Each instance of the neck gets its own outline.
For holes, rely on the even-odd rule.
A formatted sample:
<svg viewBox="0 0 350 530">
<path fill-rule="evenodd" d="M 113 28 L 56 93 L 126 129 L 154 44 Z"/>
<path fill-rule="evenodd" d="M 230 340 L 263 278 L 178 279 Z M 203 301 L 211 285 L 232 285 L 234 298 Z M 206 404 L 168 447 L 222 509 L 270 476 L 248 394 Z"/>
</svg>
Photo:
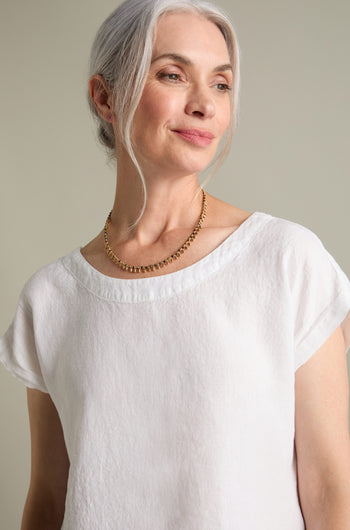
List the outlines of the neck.
<svg viewBox="0 0 350 530">
<path fill-rule="evenodd" d="M 130 231 L 128 227 L 135 221 L 140 213 L 143 202 L 143 190 L 140 178 L 136 175 L 123 175 L 118 174 L 116 193 L 111 218 L 111 243 L 117 245 L 131 240 L 141 247 L 155 244 L 164 234 L 173 230 L 182 229 L 191 233 L 198 221 L 202 208 L 203 195 L 196 174 L 183 177 L 172 178 L 153 175 L 153 179 L 145 177 L 147 188 L 147 201 L 145 210 L 142 217 L 135 228 Z"/>
</svg>

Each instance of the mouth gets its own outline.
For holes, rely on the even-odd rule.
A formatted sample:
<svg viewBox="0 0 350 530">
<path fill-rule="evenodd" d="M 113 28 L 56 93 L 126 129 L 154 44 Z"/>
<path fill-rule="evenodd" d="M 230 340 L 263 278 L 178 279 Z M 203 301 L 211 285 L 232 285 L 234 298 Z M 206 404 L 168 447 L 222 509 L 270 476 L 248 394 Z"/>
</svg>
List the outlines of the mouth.
<svg viewBox="0 0 350 530">
<path fill-rule="evenodd" d="M 195 145 L 202 146 L 206 146 L 210 144 L 214 138 L 214 136 L 211 132 L 207 131 L 203 131 L 195 129 L 181 129 L 179 130 L 173 130 L 173 132 L 180 136 L 187 141 Z"/>
</svg>

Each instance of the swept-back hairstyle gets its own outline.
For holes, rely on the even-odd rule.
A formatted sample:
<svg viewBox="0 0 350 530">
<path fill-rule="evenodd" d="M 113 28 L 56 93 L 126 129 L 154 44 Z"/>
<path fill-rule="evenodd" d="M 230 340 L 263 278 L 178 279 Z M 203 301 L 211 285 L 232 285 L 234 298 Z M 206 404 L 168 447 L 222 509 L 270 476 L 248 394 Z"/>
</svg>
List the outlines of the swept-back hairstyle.
<svg viewBox="0 0 350 530">
<path fill-rule="evenodd" d="M 214 168 L 206 182 L 228 154 L 233 134 L 238 118 L 240 74 L 240 56 L 238 43 L 233 26 L 228 17 L 221 9 L 204 0 L 126 0 L 109 15 L 99 28 L 93 42 L 90 56 L 88 77 L 98 74 L 102 76 L 112 94 L 121 140 L 139 172 L 144 191 L 144 202 L 139 217 L 128 229 L 134 228 L 142 217 L 146 204 L 147 196 L 146 185 L 143 174 L 132 147 L 132 126 L 134 115 L 142 94 L 150 66 L 157 22 L 160 17 L 168 13 L 181 12 L 190 12 L 198 14 L 213 22 L 221 31 L 225 39 L 233 69 L 232 89 L 230 93 L 231 103 L 231 117 L 229 126 L 224 136 L 222 147 L 209 166 Z M 88 103 L 92 114 L 97 121 L 99 142 L 105 147 L 109 162 L 116 160 L 115 139 L 112 124 L 101 119 L 88 91 L 87 93 Z"/>
</svg>

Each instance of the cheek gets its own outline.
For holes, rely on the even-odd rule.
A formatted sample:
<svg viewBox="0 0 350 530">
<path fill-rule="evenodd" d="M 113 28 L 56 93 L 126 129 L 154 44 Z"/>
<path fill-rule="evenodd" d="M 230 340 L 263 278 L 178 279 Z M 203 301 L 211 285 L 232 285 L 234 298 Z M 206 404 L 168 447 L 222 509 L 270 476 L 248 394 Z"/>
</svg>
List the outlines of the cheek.
<svg viewBox="0 0 350 530">
<path fill-rule="evenodd" d="M 219 122 L 223 132 L 228 128 L 230 122 L 231 114 L 231 108 L 230 104 L 228 104 L 221 110 L 219 118 Z"/>
<path fill-rule="evenodd" d="M 172 120 L 172 119 L 179 110 L 179 101 L 167 91 L 153 88 L 144 91 L 138 108 L 135 115 L 136 120 L 148 126 L 151 124 L 161 126 Z"/>
</svg>

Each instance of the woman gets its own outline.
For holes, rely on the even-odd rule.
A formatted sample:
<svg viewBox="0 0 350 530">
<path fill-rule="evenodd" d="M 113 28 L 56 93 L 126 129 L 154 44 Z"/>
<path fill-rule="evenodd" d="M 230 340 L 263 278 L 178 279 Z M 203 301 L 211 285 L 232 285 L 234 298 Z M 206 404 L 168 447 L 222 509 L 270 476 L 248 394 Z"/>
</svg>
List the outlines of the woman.
<svg viewBox="0 0 350 530">
<path fill-rule="evenodd" d="M 14 321 L 1 341 L 0 352 L 3 364 L 27 386 L 32 449 L 32 474 L 21 529 L 204 529 L 344 529 L 350 526 L 350 449 L 347 418 L 348 390 L 345 353 L 349 342 L 350 285 L 347 277 L 313 232 L 298 224 L 260 212 L 249 213 L 202 192 L 197 175 L 214 160 L 221 139 L 230 141 L 238 105 L 239 64 L 238 47 L 230 22 L 213 5 L 186 0 L 126 0 L 102 25 L 93 44 L 89 82 L 89 102 L 98 122 L 100 141 L 106 146 L 111 160 L 116 160 L 118 178 L 114 205 L 103 230 L 93 241 L 39 270 L 27 283 L 22 292 Z"/>
</svg>

